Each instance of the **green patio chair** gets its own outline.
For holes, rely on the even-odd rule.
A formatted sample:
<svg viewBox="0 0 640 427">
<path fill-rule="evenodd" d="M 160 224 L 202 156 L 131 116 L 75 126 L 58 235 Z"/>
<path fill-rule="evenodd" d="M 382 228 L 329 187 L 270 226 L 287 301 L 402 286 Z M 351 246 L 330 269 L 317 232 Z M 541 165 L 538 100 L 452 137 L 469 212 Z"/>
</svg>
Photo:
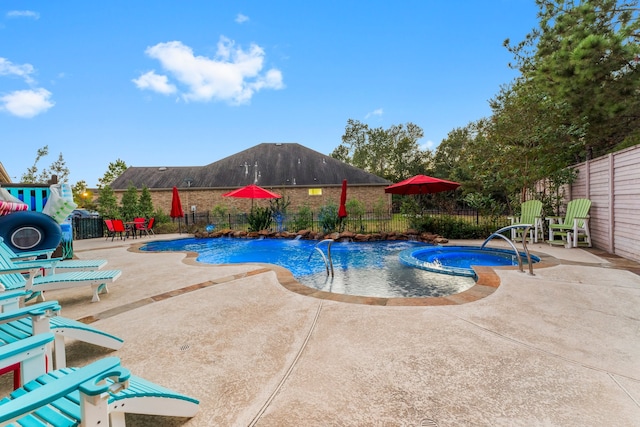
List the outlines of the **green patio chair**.
<svg viewBox="0 0 640 427">
<path fill-rule="evenodd" d="M 553 245 L 564 245 L 565 247 L 592 246 L 589 228 L 589 212 L 592 202 L 588 199 L 574 199 L 567 204 L 566 213 L 564 217 L 548 217 L 549 225 L 549 243 Z M 555 238 L 560 236 L 560 240 Z"/>
<path fill-rule="evenodd" d="M 518 224 L 531 224 L 531 227 L 529 231 L 529 241 L 538 243 L 538 235 L 542 236 L 543 231 L 542 222 L 542 213 L 543 205 L 540 200 L 530 200 L 522 203 L 520 215 L 519 217 L 508 217 L 511 221 L 511 225 Z M 516 241 L 522 241 L 524 229 L 511 229 L 511 240 Z"/>
</svg>

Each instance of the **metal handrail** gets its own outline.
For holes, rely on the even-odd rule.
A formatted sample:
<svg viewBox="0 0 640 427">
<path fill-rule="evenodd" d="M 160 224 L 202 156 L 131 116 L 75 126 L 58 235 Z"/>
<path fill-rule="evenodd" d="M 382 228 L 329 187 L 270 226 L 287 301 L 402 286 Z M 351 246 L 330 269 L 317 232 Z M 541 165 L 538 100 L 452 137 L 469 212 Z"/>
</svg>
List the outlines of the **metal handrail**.
<svg viewBox="0 0 640 427">
<path fill-rule="evenodd" d="M 530 253 L 527 247 L 526 241 L 526 237 L 529 233 L 529 229 L 534 225 L 530 224 L 514 224 L 509 226 L 501 228 L 490 235 L 483 243 L 479 249 L 483 249 L 489 241 L 495 237 L 499 237 L 503 239 L 509 243 L 513 249 L 516 254 L 518 262 L 519 271 L 524 272 L 521 256 L 514 243 L 512 240 L 500 233 L 514 229 L 524 228 L 522 241 L 525 254 L 527 258 L 529 273 L 529 275 L 535 275 L 533 272 L 533 266 Z"/>
<path fill-rule="evenodd" d="M 328 276 L 334 277 L 334 271 L 331 254 L 331 244 L 335 241 L 332 239 L 324 239 L 316 244 L 314 247 L 315 250 L 320 253 L 325 264 L 326 271 Z M 319 246 L 324 243 L 327 243 L 327 257 L 324 253 Z M 313 252 L 309 255 L 308 262 L 309 262 L 313 253 Z"/>
</svg>

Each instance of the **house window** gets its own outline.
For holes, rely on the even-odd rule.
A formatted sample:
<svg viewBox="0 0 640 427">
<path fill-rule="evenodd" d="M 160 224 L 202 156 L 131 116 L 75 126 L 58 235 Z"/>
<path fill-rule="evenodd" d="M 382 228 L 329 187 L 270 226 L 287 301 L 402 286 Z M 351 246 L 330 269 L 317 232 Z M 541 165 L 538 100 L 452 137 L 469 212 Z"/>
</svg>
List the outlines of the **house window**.
<svg viewBox="0 0 640 427">
<path fill-rule="evenodd" d="M 322 194 L 322 189 L 320 188 L 310 188 L 308 191 L 308 195 L 311 196 L 321 196 Z"/>
</svg>

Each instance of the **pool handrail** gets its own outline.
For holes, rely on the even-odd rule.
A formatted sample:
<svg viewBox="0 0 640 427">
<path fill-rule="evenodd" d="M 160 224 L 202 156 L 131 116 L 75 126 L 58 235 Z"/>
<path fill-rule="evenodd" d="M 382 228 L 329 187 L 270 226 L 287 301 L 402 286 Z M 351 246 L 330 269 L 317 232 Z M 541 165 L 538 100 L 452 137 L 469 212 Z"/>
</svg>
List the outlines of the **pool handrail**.
<svg viewBox="0 0 640 427">
<path fill-rule="evenodd" d="M 314 249 L 320 253 L 322 257 L 325 264 L 327 275 L 331 274 L 331 277 L 334 277 L 334 270 L 331 255 L 331 244 L 335 241 L 332 239 L 325 239 L 314 245 Z M 324 253 L 319 247 L 322 243 L 327 243 L 327 257 Z M 313 253 L 313 252 L 309 255 L 308 262 L 309 262 Z"/>
<path fill-rule="evenodd" d="M 487 243 L 495 237 L 499 237 L 503 239 L 508 242 L 513 249 L 516 255 L 518 263 L 519 271 L 524 273 L 523 265 L 522 260 L 520 253 L 517 249 L 513 241 L 501 233 L 514 229 L 520 228 L 524 228 L 523 235 L 526 236 L 530 228 L 534 225 L 530 224 L 512 224 L 514 225 L 507 226 L 500 229 L 491 234 L 483 243 L 480 248 L 481 250 L 485 247 Z M 522 239 L 523 247 L 528 263 L 529 275 L 534 276 L 532 263 L 531 256 L 526 244 L 526 239 Z"/>
</svg>

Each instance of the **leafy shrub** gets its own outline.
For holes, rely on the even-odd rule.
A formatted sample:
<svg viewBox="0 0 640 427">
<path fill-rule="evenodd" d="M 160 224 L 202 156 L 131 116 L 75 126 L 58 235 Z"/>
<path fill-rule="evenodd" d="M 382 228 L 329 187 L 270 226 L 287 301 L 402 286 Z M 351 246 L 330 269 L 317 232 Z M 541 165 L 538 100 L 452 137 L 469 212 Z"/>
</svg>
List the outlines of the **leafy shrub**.
<svg viewBox="0 0 640 427">
<path fill-rule="evenodd" d="M 156 225 L 158 224 L 169 223 L 171 222 L 171 219 L 169 215 L 164 212 L 160 209 L 156 209 L 153 213 L 152 216 L 156 219 L 154 220 Z"/>
<path fill-rule="evenodd" d="M 272 212 L 270 208 L 257 207 L 250 212 L 247 216 L 247 220 L 249 227 L 249 232 L 255 232 L 267 229 L 269 229 L 273 220 L 272 216 Z"/>
<path fill-rule="evenodd" d="M 338 211 L 338 207 L 334 204 L 329 204 L 320 208 L 318 215 L 319 224 L 323 232 L 326 233 L 337 231 L 339 222 Z"/>
<path fill-rule="evenodd" d="M 217 205 L 212 209 L 211 214 L 212 218 L 211 219 L 213 223 L 218 229 L 229 228 L 229 215 L 227 207 L 221 205 Z"/>
<path fill-rule="evenodd" d="M 449 239 L 482 239 L 487 237 L 498 228 L 502 227 L 493 222 L 488 222 L 476 224 L 463 219 L 449 216 L 432 216 L 426 215 L 424 216 L 416 216 L 410 223 L 412 228 L 420 232 L 428 232 L 440 235 Z"/>
<path fill-rule="evenodd" d="M 291 225 L 293 231 L 297 231 L 309 229 L 312 227 L 313 215 L 311 208 L 305 204 L 299 208 L 297 213 Z"/>
<path fill-rule="evenodd" d="M 364 218 L 365 213 L 366 213 L 364 204 L 358 200 L 354 199 L 350 199 L 346 204 L 346 209 L 348 214 L 347 219 L 348 224 L 350 230 L 363 233 L 365 231 Z"/>
</svg>

